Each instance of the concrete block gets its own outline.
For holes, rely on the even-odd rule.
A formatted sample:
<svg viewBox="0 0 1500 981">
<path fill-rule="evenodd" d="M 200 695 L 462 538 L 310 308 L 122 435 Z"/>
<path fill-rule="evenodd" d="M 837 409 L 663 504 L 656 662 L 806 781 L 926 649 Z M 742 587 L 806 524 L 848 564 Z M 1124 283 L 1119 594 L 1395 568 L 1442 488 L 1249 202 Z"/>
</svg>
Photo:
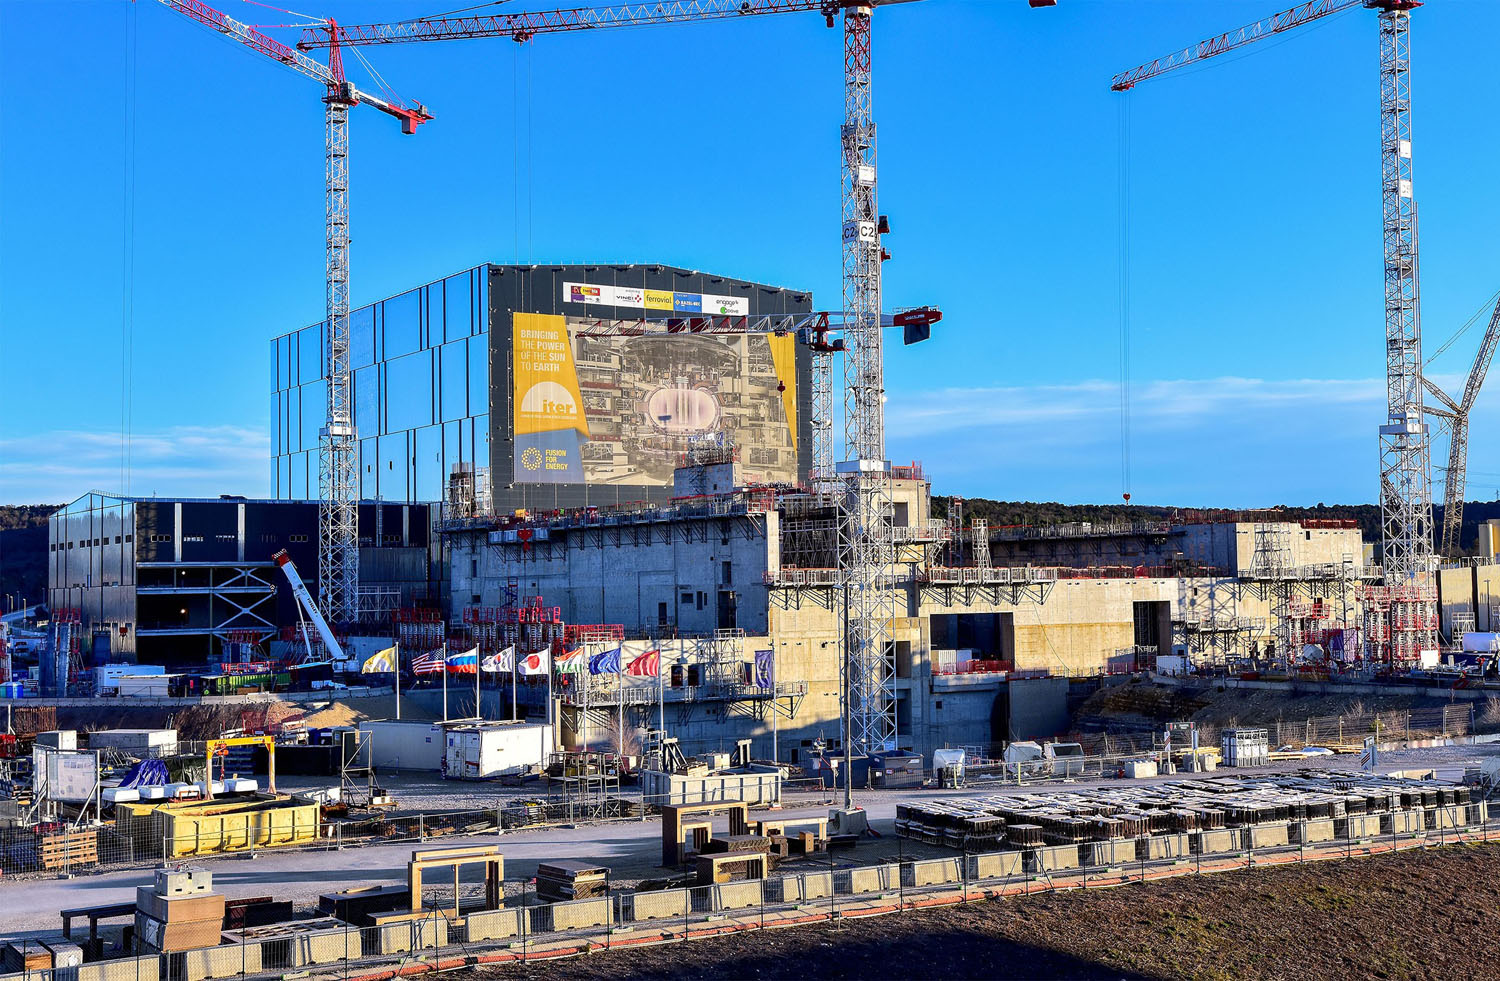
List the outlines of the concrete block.
<svg viewBox="0 0 1500 981">
<path fill-rule="evenodd" d="M 913 888 L 931 885 L 961 882 L 963 875 L 959 858 L 943 858 L 907 863 L 900 866 L 902 886 Z"/>
<path fill-rule="evenodd" d="M 1334 823 L 1332 819 L 1318 819 L 1296 823 L 1293 827 L 1296 841 L 1301 844 L 1306 845 L 1331 841 L 1335 838 L 1334 829 Z"/>
<path fill-rule="evenodd" d="M 1460 828 L 1466 826 L 1468 822 L 1467 807 L 1453 806 L 1438 807 L 1434 812 L 1436 828 L 1444 830 Z"/>
<path fill-rule="evenodd" d="M 1135 861 L 1137 848 L 1135 840 L 1123 840 L 1087 843 L 1083 847 L 1087 857 L 1087 865 L 1094 867 L 1115 866 Z"/>
<path fill-rule="evenodd" d="M 1409 810 L 1389 812 L 1382 816 L 1383 831 L 1387 833 L 1402 834 L 1410 834 L 1425 830 L 1425 817 L 1422 811 Z"/>
<path fill-rule="evenodd" d="M 826 898 L 834 894 L 834 877 L 832 872 L 818 872 L 814 873 L 804 873 L 796 877 L 800 884 L 800 900 L 805 901 Z"/>
<path fill-rule="evenodd" d="M 262 970 L 262 956 L 261 945 L 257 943 L 215 947 L 185 952 L 183 956 L 184 981 L 201 981 L 239 976 L 242 971 L 248 974 Z M 135 977 L 132 971 L 128 978 Z"/>
<path fill-rule="evenodd" d="M 419 920 L 386 923 L 373 928 L 377 933 L 379 951 L 382 955 L 443 946 L 448 942 L 448 921 L 440 915 L 435 917 L 429 915 Z"/>
<path fill-rule="evenodd" d="M 610 901 L 608 897 L 596 897 L 541 906 L 533 908 L 533 931 L 538 932 L 565 931 L 607 925 L 611 918 Z"/>
<path fill-rule="evenodd" d="M 1243 829 L 1247 847 L 1253 849 L 1261 849 L 1286 846 L 1290 842 L 1288 825 L 1283 824 L 1264 824 Z"/>
<path fill-rule="evenodd" d="M 1021 875 L 1023 854 L 1019 851 L 984 853 L 968 856 L 968 876 L 970 880 L 995 879 Z"/>
<path fill-rule="evenodd" d="M 517 908 L 495 910 L 471 913 L 466 917 L 467 941 L 473 943 L 490 940 L 503 940 L 522 935 L 524 910 Z"/>
<path fill-rule="evenodd" d="M 1187 857 L 1191 851 L 1191 843 L 1189 835 L 1185 833 L 1178 833 L 1144 837 L 1136 840 L 1136 858 L 1142 860 L 1157 860 Z"/>
<path fill-rule="evenodd" d="M 1238 829 L 1220 829 L 1216 830 L 1201 831 L 1193 835 L 1195 851 L 1201 854 L 1217 854 L 1238 851 L 1241 847 L 1241 836 Z"/>
<path fill-rule="evenodd" d="M 1351 815 L 1345 819 L 1346 827 L 1345 836 L 1351 840 L 1356 840 L 1377 837 L 1380 833 L 1380 815 Z"/>
<path fill-rule="evenodd" d="M 1036 849 L 1025 853 L 1026 871 L 1036 873 L 1078 868 L 1080 864 L 1080 851 L 1078 845 L 1061 845 Z"/>
<path fill-rule="evenodd" d="M 123 958 L 84 964 L 77 968 L 78 981 L 161 981 L 161 956 L 155 955 L 131 958 Z M 260 971 L 259 947 L 252 944 L 247 953 L 247 971 Z M 208 948 L 191 954 L 207 954 L 219 948 Z M 228 977 L 228 974 L 203 975 L 203 977 Z M 25 975 L 5 975 L 20 981 Z M 239 967 L 237 959 L 232 974 L 238 974 Z"/>
<path fill-rule="evenodd" d="M 689 905 L 689 893 L 686 888 L 630 893 L 619 896 L 620 917 L 623 922 L 636 922 L 667 918 L 681 918 L 686 915 Z"/>
<path fill-rule="evenodd" d="M 899 865 L 886 865 L 851 869 L 840 871 L 835 876 L 835 891 L 841 894 L 859 894 L 883 892 L 894 890 L 899 887 Z"/>
<path fill-rule="evenodd" d="M 361 933 L 357 927 L 346 931 L 339 929 L 313 932 L 290 937 L 293 948 L 292 963 L 294 967 L 336 963 L 348 959 L 353 960 L 362 957 Z"/>
<path fill-rule="evenodd" d="M 715 911 L 761 906 L 763 894 L 763 880 L 748 880 L 748 881 L 719 884 L 706 887 L 710 892 L 711 909 Z"/>
</svg>

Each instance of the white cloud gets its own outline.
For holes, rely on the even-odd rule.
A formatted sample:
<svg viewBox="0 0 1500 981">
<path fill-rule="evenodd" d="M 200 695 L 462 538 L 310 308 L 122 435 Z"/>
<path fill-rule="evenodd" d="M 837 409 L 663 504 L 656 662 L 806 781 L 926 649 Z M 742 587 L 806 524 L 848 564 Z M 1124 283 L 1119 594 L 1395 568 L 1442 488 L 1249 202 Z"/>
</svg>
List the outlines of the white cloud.
<svg viewBox="0 0 1500 981">
<path fill-rule="evenodd" d="M 1228 507 L 1371 501 L 1377 496 L 1378 427 L 1384 420 L 1385 385 L 1383 379 L 1267 379 L 1228 376 L 1208 379 L 1146 379 L 1134 383 L 1130 408 L 1130 489 L 1134 502 Z M 894 460 L 921 459 L 938 492 L 1016 499 L 1100 502 L 1118 501 L 1125 487 L 1119 387 L 1112 379 L 1072 383 L 891 392 L 887 417 L 889 452 Z M 1480 405 L 1472 419 L 1471 454 L 1497 422 L 1495 414 Z M 1448 391 L 1462 391 L 1462 376 L 1433 376 Z M 1446 460 L 1446 438 L 1435 429 L 1434 461 Z"/>
<path fill-rule="evenodd" d="M 64 503 L 92 490 L 148 496 L 210 497 L 225 493 L 267 496 L 270 489 L 270 437 L 265 431 L 233 426 L 179 426 L 158 432 L 134 434 L 128 442 L 130 463 L 128 475 L 122 469 L 122 441 L 119 432 L 57 430 L 0 439 L 0 501 L 8 503 Z"/>
</svg>

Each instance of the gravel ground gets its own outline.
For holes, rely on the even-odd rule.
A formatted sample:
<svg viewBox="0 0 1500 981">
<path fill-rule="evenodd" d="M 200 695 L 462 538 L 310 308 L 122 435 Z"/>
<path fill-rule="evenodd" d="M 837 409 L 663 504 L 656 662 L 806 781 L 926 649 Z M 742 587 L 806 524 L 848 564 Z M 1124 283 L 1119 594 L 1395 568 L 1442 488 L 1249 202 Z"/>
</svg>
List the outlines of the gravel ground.
<svg viewBox="0 0 1500 981">
<path fill-rule="evenodd" d="M 1136 979 L 1152 978 L 1233 979 L 1441 979 L 1494 977 L 1500 958 L 1500 936 L 1491 919 L 1500 900 L 1500 845 L 1485 845 L 1194 877 L 1093 892 L 1070 892 L 975 903 L 960 907 L 717 938 L 636 950 L 603 952 L 585 958 L 466 972 L 492 979 L 544 977 L 552 981 L 612 981 L 619 978 L 664 979 L 752 978 L 907 979 L 989 978 Z"/>
</svg>

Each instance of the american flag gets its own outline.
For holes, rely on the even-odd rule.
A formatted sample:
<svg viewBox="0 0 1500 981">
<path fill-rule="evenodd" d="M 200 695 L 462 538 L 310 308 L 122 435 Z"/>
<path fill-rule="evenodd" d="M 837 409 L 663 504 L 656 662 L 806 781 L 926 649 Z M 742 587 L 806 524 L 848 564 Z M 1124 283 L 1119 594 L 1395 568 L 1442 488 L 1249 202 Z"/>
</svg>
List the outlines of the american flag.
<svg viewBox="0 0 1500 981">
<path fill-rule="evenodd" d="M 445 660 L 441 651 L 432 651 L 414 658 L 411 663 L 412 673 L 418 675 L 442 673 L 445 665 Z"/>
</svg>

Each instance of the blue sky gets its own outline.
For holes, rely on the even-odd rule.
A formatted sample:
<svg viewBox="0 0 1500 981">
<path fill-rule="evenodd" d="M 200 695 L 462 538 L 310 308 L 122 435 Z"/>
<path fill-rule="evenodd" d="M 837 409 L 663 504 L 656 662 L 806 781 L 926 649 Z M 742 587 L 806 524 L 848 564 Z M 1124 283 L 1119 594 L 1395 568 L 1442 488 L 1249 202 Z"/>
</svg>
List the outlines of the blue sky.
<svg viewBox="0 0 1500 981">
<path fill-rule="evenodd" d="M 888 354 L 889 456 L 924 461 L 937 493 L 1077 502 L 1120 500 L 1118 252 L 1121 104 L 1128 105 L 1133 500 L 1145 503 L 1241 506 L 1373 500 L 1383 399 L 1376 20 L 1359 9 L 1122 97 L 1107 90 L 1113 72 L 1274 11 L 1288 0 L 1072 0 L 1035 12 L 1022 0 L 930 0 L 878 11 L 875 58 L 882 211 L 891 216 L 885 305 L 939 304 L 947 315 L 931 342 Z M 0 502 L 63 501 L 94 487 L 169 495 L 268 492 L 268 338 L 322 317 L 322 111 L 318 86 L 150 2 L 0 1 Z M 353 298 L 358 305 L 484 261 L 659 261 L 812 290 L 823 308 L 838 304 L 840 34 L 802 14 L 541 39 L 526 46 L 495 40 L 371 49 L 367 55 L 401 95 L 427 103 L 439 118 L 410 138 L 369 108 L 352 114 Z M 1500 210 L 1491 41 L 1500 31 L 1500 5 L 1474 0 L 1430 0 L 1414 18 L 1416 184 L 1422 219 L 1424 328 L 1430 353 L 1500 288 L 1492 226 Z M 1500 496 L 1500 465 L 1486 451 L 1500 426 L 1500 396 L 1482 394 L 1471 431 L 1470 498 Z M 132 467 L 122 475 L 122 330 L 126 268 L 133 268 Z M 392 20 L 448 8 L 404 2 L 320 4 L 309 11 L 350 21 Z M 1449 390 L 1461 389 L 1483 322 L 1429 368 Z M 231 16 L 261 25 L 290 19 L 267 7 L 222 0 Z M 125 249 L 126 164 L 133 139 L 133 249 Z"/>
</svg>

